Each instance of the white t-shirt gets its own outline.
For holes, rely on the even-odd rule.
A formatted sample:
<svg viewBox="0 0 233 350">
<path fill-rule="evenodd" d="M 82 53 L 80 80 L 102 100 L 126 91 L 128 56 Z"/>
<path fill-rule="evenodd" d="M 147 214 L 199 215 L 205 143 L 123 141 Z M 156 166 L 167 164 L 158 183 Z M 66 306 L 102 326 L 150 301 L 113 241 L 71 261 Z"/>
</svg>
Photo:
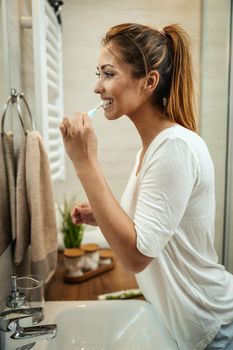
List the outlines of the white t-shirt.
<svg viewBox="0 0 233 350">
<path fill-rule="evenodd" d="M 202 350 L 213 340 L 221 325 L 233 322 L 233 276 L 227 272 L 223 266 L 219 264 L 214 245 L 215 201 L 214 169 L 212 161 L 205 143 L 202 138 L 195 133 L 177 124 L 164 130 L 156 136 L 147 149 L 139 174 L 136 177 L 139 155 L 122 198 L 122 206 L 134 222 L 137 238 L 137 248 L 142 254 L 154 258 L 144 271 L 135 276 L 146 299 L 151 302 L 163 323 L 176 342 L 180 350 Z"/>
</svg>

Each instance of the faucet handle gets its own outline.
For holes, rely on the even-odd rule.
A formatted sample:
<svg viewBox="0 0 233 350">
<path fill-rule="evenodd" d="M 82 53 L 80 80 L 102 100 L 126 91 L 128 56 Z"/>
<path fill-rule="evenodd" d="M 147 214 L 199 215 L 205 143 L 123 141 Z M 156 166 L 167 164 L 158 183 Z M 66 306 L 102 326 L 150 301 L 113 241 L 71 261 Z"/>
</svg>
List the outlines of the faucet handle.
<svg viewBox="0 0 233 350">
<path fill-rule="evenodd" d="M 15 322 L 23 319 L 30 318 L 32 319 L 32 324 L 36 324 L 43 320 L 43 308 L 39 307 L 34 307 L 36 308 L 31 308 L 15 309 L 7 310 L 0 313 L 0 330 L 7 332 L 7 331 L 14 330 L 16 326 L 15 327 Z"/>
<path fill-rule="evenodd" d="M 11 278 L 11 291 L 10 295 L 6 298 L 6 306 L 10 308 L 18 308 L 23 305 L 25 304 L 25 300 L 26 298 L 24 294 L 25 293 L 19 292 L 17 285 L 17 277 L 16 275 L 12 275 Z"/>
</svg>

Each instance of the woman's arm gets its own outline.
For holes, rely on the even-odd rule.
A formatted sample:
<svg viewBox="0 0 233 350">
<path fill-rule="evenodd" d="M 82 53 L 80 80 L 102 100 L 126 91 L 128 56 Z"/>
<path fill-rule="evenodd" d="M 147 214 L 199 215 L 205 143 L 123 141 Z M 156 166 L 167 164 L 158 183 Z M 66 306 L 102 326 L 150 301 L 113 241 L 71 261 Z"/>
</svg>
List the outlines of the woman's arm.
<svg viewBox="0 0 233 350">
<path fill-rule="evenodd" d="M 151 262 L 152 258 L 146 256 L 140 253 L 136 246 L 136 233 L 133 222 L 120 206 L 114 197 L 105 180 L 97 160 L 97 144 L 95 134 L 91 124 L 89 118 L 86 114 L 76 114 L 73 119 L 68 118 L 64 118 L 60 128 L 67 153 L 71 159 L 87 196 L 97 223 L 109 244 L 118 256 L 125 268 L 129 271 L 136 273 L 141 271 Z"/>
</svg>

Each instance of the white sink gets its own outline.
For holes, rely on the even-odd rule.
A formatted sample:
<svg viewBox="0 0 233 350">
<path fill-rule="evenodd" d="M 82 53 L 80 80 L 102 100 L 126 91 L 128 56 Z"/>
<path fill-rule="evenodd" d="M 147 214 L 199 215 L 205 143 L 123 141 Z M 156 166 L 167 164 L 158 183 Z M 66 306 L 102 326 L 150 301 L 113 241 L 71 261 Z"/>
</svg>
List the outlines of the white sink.
<svg viewBox="0 0 233 350">
<path fill-rule="evenodd" d="M 151 306 L 148 302 L 137 300 L 120 300 L 116 301 L 77 301 L 45 302 L 45 320 L 41 323 L 56 323 L 58 327 L 58 332 L 56 338 L 46 341 L 46 340 L 38 342 L 33 348 L 35 350 L 156 350 L 176 350 L 178 349 L 174 343 L 168 336 L 158 320 L 156 315 Z"/>
</svg>

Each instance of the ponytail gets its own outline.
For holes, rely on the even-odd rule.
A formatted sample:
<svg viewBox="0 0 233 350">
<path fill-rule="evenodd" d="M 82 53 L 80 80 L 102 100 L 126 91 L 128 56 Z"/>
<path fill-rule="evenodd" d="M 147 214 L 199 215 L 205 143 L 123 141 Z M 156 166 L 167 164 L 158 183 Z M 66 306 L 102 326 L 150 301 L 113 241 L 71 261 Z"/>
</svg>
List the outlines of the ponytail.
<svg viewBox="0 0 233 350">
<path fill-rule="evenodd" d="M 172 58 L 173 56 L 170 92 L 165 107 L 165 111 L 169 119 L 174 121 L 191 130 L 197 131 L 195 112 L 194 92 L 194 88 L 192 74 L 192 66 L 189 41 L 188 36 L 184 30 L 176 24 L 164 27 L 163 30 L 167 38 L 169 47 L 172 51 Z"/>
</svg>

